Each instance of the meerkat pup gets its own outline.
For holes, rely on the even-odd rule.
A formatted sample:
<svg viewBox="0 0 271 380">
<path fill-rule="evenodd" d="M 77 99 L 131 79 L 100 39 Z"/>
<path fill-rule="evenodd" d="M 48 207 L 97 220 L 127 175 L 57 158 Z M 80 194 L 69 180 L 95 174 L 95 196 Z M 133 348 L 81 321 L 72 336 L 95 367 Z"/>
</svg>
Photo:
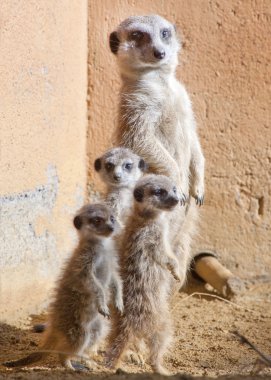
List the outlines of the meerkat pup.
<svg viewBox="0 0 271 380">
<path fill-rule="evenodd" d="M 112 210 L 116 218 L 124 224 L 131 210 L 133 202 L 133 190 L 136 183 L 141 177 L 147 169 L 147 165 L 144 160 L 127 148 L 117 147 L 109 150 L 102 156 L 96 159 L 94 164 L 95 170 L 99 173 L 101 178 L 107 186 L 107 193 L 105 202 Z"/>
<path fill-rule="evenodd" d="M 112 237 L 118 226 L 114 216 L 109 208 L 102 204 L 85 205 L 77 214 L 74 219 L 74 225 L 79 233 L 79 244 L 68 261 L 58 282 L 55 294 L 55 298 L 51 305 L 49 315 L 49 322 L 45 332 L 44 341 L 38 351 L 16 361 L 4 363 L 7 367 L 25 366 L 43 360 L 52 352 L 58 353 L 60 362 L 64 366 L 69 369 L 74 369 L 70 359 L 74 356 L 82 356 L 87 349 L 100 341 L 107 330 L 107 322 L 105 317 L 109 317 L 109 311 L 108 304 L 110 300 L 110 290 L 112 290 L 114 303 L 119 313 L 123 313 L 122 284 L 118 271 L 118 262 Z"/>
<path fill-rule="evenodd" d="M 147 165 L 144 160 L 127 148 L 117 147 L 109 150 L 100 157 L 95 160 L 94 167 L 107 187 L 107 193 L 104 203 L 109 206 L 116 219 L 123 225 L 125 225 L 126 220 L 131 211 L 133 202 L 133 191 L 136 181 L 147 171 Z M 45 331 L 47 325 L 43 324 L 34 324 L 34 331 L 39 333 Z"/>
<path fill-rule="evenodd" d="M 150 172 L 169 176 L 176 184 L 181 194 L 181 204 L 184 205 L 189 199 L 189 204 L 185 207 L 176 209 L 169 215 L 171 228 L 169 240 L 174 252 L 178 259 L 184 278 L 191 260 L 190 245 L 196 230 L 196 223 L 199 213 L 189 197 L 194 196 L 197 205 L 202 205 L 204 197 L 204 159 L 196 129 L 196 125 L 190 99 L 185 88 L 175 77 L 175 72 L 178 62 L 178 54 L 180 45 L 175 28 L 170 22 L 157 15 L 133 16 L 123 21 L 110 36 L 110 49 L 116 56 L 122 81 L 122 86 L 120 91 L 119 118 L 116 143 L 129 148 L 148 162 Z"/>
<path fill-rule="evenodd" d="M 150 174 L 143 177 L 136 185 L 134 192 L 135 203 L 134 210 L 129 219 L 122 239 L 121 266 L 121 273 L 123 281 L 123 297 L 125 314 L 113 315 L 113 327 L 109 337 L 109 348 L 106 355 L 106 363 L 108 367 L 115 368 L 120 358 L 130 345 L 136 345 L 143 340 L 149 349 L 150 353 L 150 363 L 154 371 L 164 374 L 168 374 L 162 363 L 163 356 L 166 351 L 171 340 L 172 330 L 169 308 L 170 284 L 171 280 L 168 269 L 173 272 L 174 277 L 178 279 L 178 273 L 174 272 L 179 267 L 168 243 L 167 231 L 164 225 L 168 223 L 165 217 L 166 212 L 173 210 L 179 201 L 176 188 L 171 180 L 167 176 Z"/>
</svg>

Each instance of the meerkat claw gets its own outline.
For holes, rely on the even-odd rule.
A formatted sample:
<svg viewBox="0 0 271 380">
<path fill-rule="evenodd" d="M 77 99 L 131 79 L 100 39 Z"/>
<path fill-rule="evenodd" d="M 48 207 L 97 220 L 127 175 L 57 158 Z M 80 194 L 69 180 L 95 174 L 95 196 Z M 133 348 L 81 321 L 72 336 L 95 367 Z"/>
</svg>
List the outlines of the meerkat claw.
<svg viewBox="0 0 271 380">
<path fill-rule="evenodd" d="M 104 317 L 108 319 L 110 319 L 110 315 L 109 310 L 107 310 L 102 308 L 98 308 L 98 312 Z"/>
<path fill-rule="evenodd" d="M 199 207 L 203 205 L 204 201 L 204 196 L 198 197 L 200 196 L 195 196 L 195 199 L 196 205 L 200 206 Z"/>
<path fill-rule="evenodd" d="M 180 202 L 181 206 L 184 206 L 186 204 L 187 200 L 187 196 L 183 193 L 180 198 Z"/>
</svg>

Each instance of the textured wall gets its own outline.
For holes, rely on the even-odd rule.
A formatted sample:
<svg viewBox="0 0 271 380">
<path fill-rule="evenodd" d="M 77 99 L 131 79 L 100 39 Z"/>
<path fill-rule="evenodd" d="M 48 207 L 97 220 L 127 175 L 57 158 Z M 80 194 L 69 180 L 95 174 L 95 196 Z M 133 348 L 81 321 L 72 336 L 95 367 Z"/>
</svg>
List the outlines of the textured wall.
<svg viewBox="0 0 271 380">
<path fill-rule="evenodd" d="M 39 311 L 47 304 L 49 293 L 62 261 L 71 251 L 76 237 L 72 223 L 73 212 L 82 204 L 85 192 L 86 180 L 87 72 L 87 4 L 85 0 L 58 0 L 40 0 L 16 1 L 2 0 L 0 7 L 0 45 L 1 49 L 0 66 L 0 122 L 1 126 L 0 199 L 1 216 L 0 235 L 1 298 L 0 317 L 9 323 L 19 323 L 24 321 L 26 316 Z"/>
<path fill-rule="evenodd" d="M 206 160 L 206 203 L 202 210 L 202 220 L 197 247 L 215 249 L 231 269 L 243 276 L 268 273 L 270 266 L 271 236 L 270 229 L 271 207 L 271 179 L 270 78 L 271 4 L 269 0 L 242 1 L 234 0 L 209 1 L 205 0 L 148 0 L 105 0 L 99 1 L 89 0 L 89 123 L 88 152 L 90 161 L 89 176 L 90 190 L 97 189 L 100 185 L 92 169 L 93 160 L 102 152 L 111 145 L 111 136 L 116 124 L 117 95 L 119 84 L 116 62 L 108 47 L 108 35 L 128 15 L 158 13 L 175 23 L 180 32 L 183 44 L 177 76 L 185 83 L 192 99 Z"/>
</svg>

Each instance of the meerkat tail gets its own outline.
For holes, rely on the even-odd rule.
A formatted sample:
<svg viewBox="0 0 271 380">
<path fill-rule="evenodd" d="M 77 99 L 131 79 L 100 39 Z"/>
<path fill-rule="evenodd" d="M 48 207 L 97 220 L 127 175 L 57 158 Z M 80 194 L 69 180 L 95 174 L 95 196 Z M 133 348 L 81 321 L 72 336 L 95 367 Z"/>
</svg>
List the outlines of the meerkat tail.
<svg viewBox="0 0 271 380">
<path fill-rule="evenodd" d="M 53 350 L 55 346 L 55 339 L 49 336 L 47 340 L 40 349 L 42 351 L 38 351 L 31 354 L 21 359 L 14 361 L 7 362 L 3 363 L 3 365 L 10 368 L 15 367 L 21 367 L 29 365 L 43 360 L 50 354 L 50 350 Z"/>
<path fill-rule="evenodd" d="M 4 366 L 7 367 L 11 368 L 14 367 L 21 367 L 29 365 L 33 363 L 35 363 L 44 359 L 49 354 L 40 352 L 36 352 L 34 353 L 33 353 L 24 358 L 20 359 L 16 361 L 12 361 L 3 363 Z"/>
</svg>

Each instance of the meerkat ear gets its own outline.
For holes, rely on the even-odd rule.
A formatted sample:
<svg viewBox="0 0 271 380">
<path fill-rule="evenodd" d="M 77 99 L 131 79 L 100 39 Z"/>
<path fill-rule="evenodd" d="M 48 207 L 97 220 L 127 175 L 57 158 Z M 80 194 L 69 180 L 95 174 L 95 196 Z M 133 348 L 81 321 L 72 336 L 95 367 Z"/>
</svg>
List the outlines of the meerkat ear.
<svg viewBox="0 0 271 380">
<path fill-rule="evenodd" d="M 101 164 L 101 159 L 99 158 L 97 159 L 96 159 L 94 163 L 94 167 L 97 172 L 101 170 L 102 165 Z"/>
<path fill-rule="evenodd" d="M 144 195 L 144 191 L 143 189 L 139 187 L 140 188 L 136 188 L 134 191 L 134 198 L 137 200 L 135 201 L 142 202 Z"/>
<path fill-rule="evenodd" d="M 111 33 L 109 37 L 109 43 L 111 51 L 113 54 L 117 54 L 120 42 L 116 31 L 115 31 Z"/>
<path fill-rule="evenodd" d="M 80 216 L 75 216 L 74 220 L 73 221 L 74 226 L 77 230 L 81 230 L 80 229 L 82 225 L 82 220 Z"/>
<path fill-rule="evenodd" d="M 142 159 L 140 159 L 138 167 L 144 172 L 146 172 L 148 168 L 148 164 Z"/>
</svg>

